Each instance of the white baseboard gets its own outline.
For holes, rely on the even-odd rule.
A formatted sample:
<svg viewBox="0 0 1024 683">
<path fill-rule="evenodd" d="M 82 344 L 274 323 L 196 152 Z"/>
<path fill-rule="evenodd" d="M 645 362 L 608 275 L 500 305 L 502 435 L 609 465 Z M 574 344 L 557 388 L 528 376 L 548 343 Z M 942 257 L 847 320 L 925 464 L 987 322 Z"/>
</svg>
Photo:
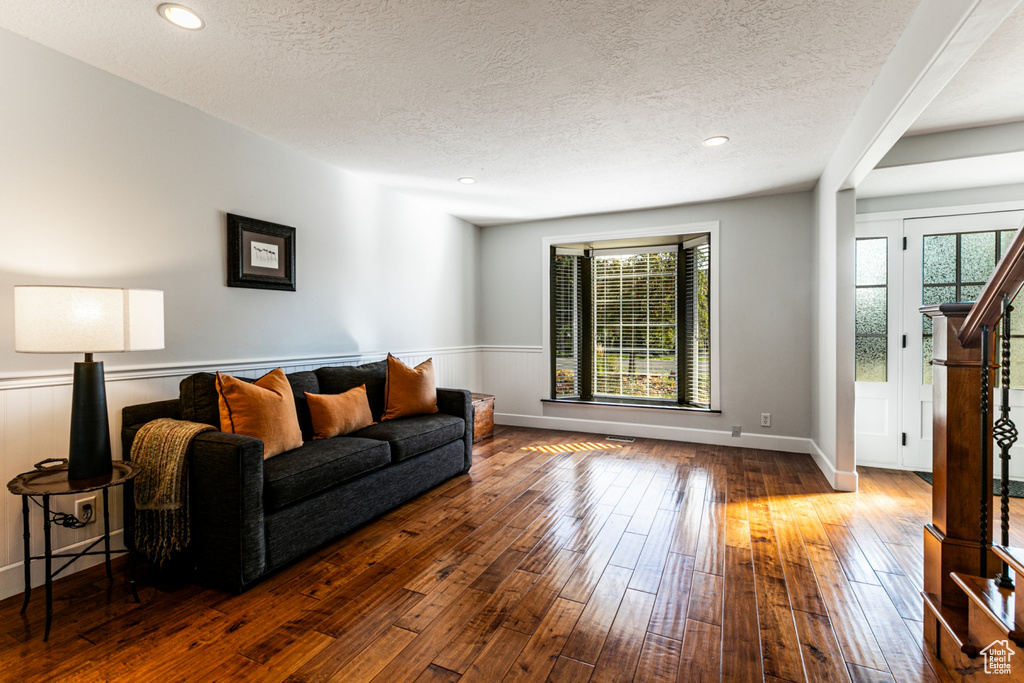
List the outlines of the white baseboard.
<svg viewBox="0 0 1024 683">
<path fill-rule="evenodd" d="M 811 445 L 809 439 L 804 438 L 757 434 L 744 434 L 739 437 L 732 437 L 730 432 L 667 426 L 545 416 L 525 415 L 505 413 L 494 413 L 495 424 L 567 431 L 576 431 L 588 433 L 649 438 L 713 445 L 732 446 L 809 454 Z"/>
<path fill-rule="evenodd" d="M 0 568 L 0 599 L 24 593 L 24 562 L 17 562 Z M 69 567 L 60 573 L 56 580 L 104 562 L 103 555 L 90 555 L 77 560 Z M 45 581 L 43 560 L 32 560 L 32 589 L 42 586 Z M 121 529 L 111 531 L 111 551 L 112 557 L 125 551 Z M 97 539 L 93 538 L 72 545 L 53 549 L 53 554 L 77 553 Z M 28 609 L 45 610 L 43 592 L 33 590 L 32 602 Z M 54 560 L 53 569 L 58 569 L 65 560 Z M 92 550 L 102 550 L 102 543 Z"/>
<path fill-rule="evenodd" d="M 858 473 L 855 471 L 844 471 L 836 470 L 829 460 L 814 441 L 809 439 L 808 441 L 811 447 L 810 453 L 815 462 L 826 478 L 833 489 L 841 491 L 849 491 L 853 492 L 858 490 Z"/>
</svg>

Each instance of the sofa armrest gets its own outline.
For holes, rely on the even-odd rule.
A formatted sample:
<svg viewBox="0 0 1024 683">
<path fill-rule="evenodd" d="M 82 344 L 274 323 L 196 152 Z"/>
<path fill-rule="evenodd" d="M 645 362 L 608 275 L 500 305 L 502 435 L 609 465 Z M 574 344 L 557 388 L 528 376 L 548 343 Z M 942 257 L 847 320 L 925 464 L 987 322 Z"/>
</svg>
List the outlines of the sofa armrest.
<svg viewBox="0 0 1024 683">
<path fill-rule="evenodd" d="M 122 409 L 122 420 L 121 439 L 122 449 L 121 458 L 126 461 L 130 460 L 132 445 L 138 432 L 145 423 L 161 418 L 169 418 L 180 419 L 179 403 L 177 399 L 127 406 Z M 125 484 L 123 491 L 122 504 L 124 515 L 124 542 L 127 547 L 134 549 L 134 483 L 130 481 Z"/>
<path fill-rule="evenodd" d="M 251 437 L 211 431 L 198 434 L 190 449 L 189 497 L 190 503 L 191 552 L 195 566 L 200 574 L 221 585 L 240 591 L 264 574 L 266 562 L 263 503 L 263 442 Z"/>
<path fill-rule="evenodd" d="M 465 446 L 465 466 L 463 472 L 468 472 L 472 465 L 473 445 L 473 435 L 474 421 L 471 394 L 468 390 L 458 389 L 449 389 L 437 388 L 437 403 L 439 412 L 463 418 L 465 422 L 465 431 L 463 439 Z"/>
<path fill-rule="evenodd" d="M 264 521 L 262 500 L 263 484 L 263 443 L 259 439 L 215 431 L 198 433 L 188 450 L 190 527 L 189 561 L 204 576 L 219 584 L 240 591 L 263 574 L 265 569 Z M 123 413 L 122 442 L 124 459 L 129 459 L 134 438 L 145 422 L 162 417 L 179 418 L 178 400 L 125 407 Z M 132 482 L 127 483 L 124 494 L 125 544 L 134 549 L 134 498 Z"/>
<path fill-rule="evenodd" d="M 126 426 L 138 426 L 159 418 L 167 418 L 180 419 L 180 404 L 178 398 L 156 402 L 127 406 L 122 409 L 122 424 Z"/>
</svg>

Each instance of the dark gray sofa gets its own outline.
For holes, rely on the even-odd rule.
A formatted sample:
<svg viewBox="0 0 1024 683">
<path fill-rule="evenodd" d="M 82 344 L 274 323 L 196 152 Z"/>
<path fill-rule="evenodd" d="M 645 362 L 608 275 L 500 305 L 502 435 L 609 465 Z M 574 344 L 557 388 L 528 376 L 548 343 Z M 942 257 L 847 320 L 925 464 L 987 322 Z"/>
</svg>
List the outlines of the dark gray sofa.
<svg viewBox="0 0 1024 683">
<path fill-rule="evenodd" d="M 346 436 L 314 441 L 304 392 L 333 395 L 364 384 L 375 421 L 383 413 L 386 360 L 358 366 L 328 367 L 288 374 L 305 440 L 302 447 L 263 460 L 263 442 L 254 438 L 215 431 L 201 433 L 189 449 L 190 544 L 184 560 L 204 579 L 241 592 L 266 575 L 454 476 L 467 472 L 472 464 L 473 417 L 469 390 L 437 389 L 438 414 L 387 420 Z M 124 407 L 122 433 L 123 457 L 129 460 L 133 438 L 144 423 L 163 416 L 220 426 L 214 374 L 200 372 L 181 381 L 179 399 Z M 125 496 L 125 520 L 135 518 L 130 483 Z M 131 524 L 126 524 L 125 541 L 133 548 Z"/>
</svg>

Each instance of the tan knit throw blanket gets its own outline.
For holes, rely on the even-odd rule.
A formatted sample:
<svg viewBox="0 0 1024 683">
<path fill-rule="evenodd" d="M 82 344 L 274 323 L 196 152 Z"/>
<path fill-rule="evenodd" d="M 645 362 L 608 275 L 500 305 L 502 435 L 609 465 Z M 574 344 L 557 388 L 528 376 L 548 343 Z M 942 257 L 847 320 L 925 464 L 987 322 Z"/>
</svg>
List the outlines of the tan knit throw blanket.
<svg viewBox="0 0 1024 683">
<path fill-rule="evenodd" d="M 135 523 L 135 548 L 153 563 L 160 565 L 175 553 L 185 548 L 190 540 L 187 495 L 187 452 L 192 441 L 198 433 L 215 429 L 210 425 L 164 418 L 160 418 L 145 424 L 136 435 L 131 451 L 131 460 L 141 466 L 142 472 L 134 479 Z"/>
</svg>

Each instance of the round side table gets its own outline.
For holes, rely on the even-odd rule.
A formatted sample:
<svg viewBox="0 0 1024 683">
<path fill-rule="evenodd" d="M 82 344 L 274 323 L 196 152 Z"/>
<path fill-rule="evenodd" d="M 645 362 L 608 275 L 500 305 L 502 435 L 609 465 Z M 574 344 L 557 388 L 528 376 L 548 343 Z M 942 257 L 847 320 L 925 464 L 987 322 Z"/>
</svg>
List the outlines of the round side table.
<svg viewBox="0 0 1024 683">
<path fill-rule="evenodd" d="M 31 561 L 42 559 L 45 563 L 46 620 L 44 641 L 48 640 L 52 618 L 52 580 L 75 561 L 87 555 L 104 555 L 108 577 L 112 580 L 108 495 L 111 488 L 123 485 L 141 472 L 140 465 L 128 461 L 113 461 L 112 474 L 85 480 L 69 480 L 67 466 L 38 469 L 18 475 L 6 485 L 11 494 L 21 495 L 24 530 L 24 573 L 25 595 L 21 613 L 25 614 L 31 594 Z M 74 553 L 53 554 L 51 546 L 51 524 L 55 523 L 72 528 L 79 528 L 85 524 L 71 515 L 52 512 L 50 508 L 50 497 L 85 493 L 102 490 L 104 531 L 102 535 L 80 552 Z M 44 555 L 32 557 L 30 549 L 29 498 L 41 498 L 43 511 Z M 50 571 L 53 558 L 69 558 L 65 564 L 55 571 Z M 132 576 L 131 589 L 135 602 L 139 601 Z M 101 542 L 105 544 L 101 552 L 91 550 Z"/>
</svg>

